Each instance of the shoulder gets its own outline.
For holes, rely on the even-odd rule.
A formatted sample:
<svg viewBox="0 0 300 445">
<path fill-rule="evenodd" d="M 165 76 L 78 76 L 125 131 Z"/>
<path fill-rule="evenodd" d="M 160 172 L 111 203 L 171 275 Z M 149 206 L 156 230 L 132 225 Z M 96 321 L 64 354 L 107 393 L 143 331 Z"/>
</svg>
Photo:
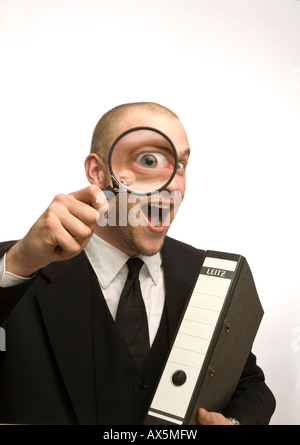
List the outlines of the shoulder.
<svg viewBox="0 0 300 445">
<path fill-rule="evenodd" d="M 162 252 L 169 251 L 173 251 L 177 253 L 180 253 L 184 255 L 191 255 L 194 257 L 204 257 L 206 253 L 206 251 L 201 249 L 196 248 L 190 245 L 175 239 L 168 237 L 167 236 L 163 247 Z"/>
<path fill-rule="evenodd" d="M 167 236 L 162 250 L 162 254 L 163 262 L 164 267 L 168 267 L 169 269 L 185 271 L 188 274 L 199 273 L 199 269 L 202 265 L 206 254 L 206 250 L 199 249 L 192 246 L 183 242 L 179 241 Z"/>
</svg>

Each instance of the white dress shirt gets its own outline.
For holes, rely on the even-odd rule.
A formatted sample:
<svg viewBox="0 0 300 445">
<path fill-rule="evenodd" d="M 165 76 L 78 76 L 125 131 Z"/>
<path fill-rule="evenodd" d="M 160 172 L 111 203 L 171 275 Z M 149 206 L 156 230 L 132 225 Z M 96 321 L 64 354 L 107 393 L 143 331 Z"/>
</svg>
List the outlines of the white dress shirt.
<svg viewBox="0 0 300 445">
<path fill-rule="evenodd" d="M 129 256 L 94 234 L 85 249 L 85 252 L 95 272 L 108 307 L 113 318 L 115 318 L 119 300 L 124 285 L 127 278 L 128 270 L 126 263 Z M 140 277 L 141 289 L 147 313 L 149 330 L 150 344 L 152 344 L 158 329 L 164 305 L 165 295 L 164 277 L 161 264 L 161 253 L 151 256 L 137 255 L 145 262 L 140 272 Z M 27 279 L 22 277 L 15 275 L 5 270 L 5 260 L 6 254 L 0 260 L 0 287 L 6 287 L 18 284 Z"/>
</svg>

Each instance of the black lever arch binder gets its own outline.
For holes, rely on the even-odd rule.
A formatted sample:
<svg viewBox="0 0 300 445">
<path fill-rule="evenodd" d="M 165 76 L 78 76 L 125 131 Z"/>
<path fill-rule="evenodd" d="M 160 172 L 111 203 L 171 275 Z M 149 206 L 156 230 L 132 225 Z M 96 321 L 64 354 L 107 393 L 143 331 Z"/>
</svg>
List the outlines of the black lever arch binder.
<svg viewBox="0 0 300 445">
<path fill-rule="evenodd" d="M 197 424 L 196 420 L 198 408 L 202 407 L 210 411 L 221 412 L 231 399 L 241 375 L 263 316 L 263 310 L 256 289 L 252 274 L 245 258 L 240 255 L 212 251 L 208 251 L 180 323 L 167 359 L 154 396 L 144 422 L 145 425 L 163 424 L 168 425 L 192 425 Z"/>
</svg>

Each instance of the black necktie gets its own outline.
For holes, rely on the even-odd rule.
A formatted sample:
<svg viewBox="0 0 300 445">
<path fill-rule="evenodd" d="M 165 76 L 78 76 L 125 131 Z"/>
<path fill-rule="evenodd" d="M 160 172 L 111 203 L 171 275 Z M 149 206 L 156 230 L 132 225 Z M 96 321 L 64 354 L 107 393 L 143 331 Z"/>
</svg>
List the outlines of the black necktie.
<svg viewBox="0 0 300 445">
<path fill-rule="evenodd" d="M 134 358 L 138 366 L 140 366 L 148 353 L 150 348 L 149 339 L 147 316 L 144 303 L 142 296 L 140 287 L 139 274 L 141 268 L 143 264 L 142 260 L 138 258 L 132 258 L 127 261 L 127 265 L 129 270 L 127 279 L 120 298 L 116 316 L 116 323 L 124 338 L 132 355 Z"/>
</svg>

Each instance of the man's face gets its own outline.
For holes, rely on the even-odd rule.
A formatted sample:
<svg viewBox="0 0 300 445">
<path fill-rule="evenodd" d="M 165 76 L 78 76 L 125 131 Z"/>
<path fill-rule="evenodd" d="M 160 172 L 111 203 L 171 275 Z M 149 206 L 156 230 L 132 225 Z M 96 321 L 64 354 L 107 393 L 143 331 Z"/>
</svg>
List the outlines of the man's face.
<svg viewBox="0 0 300 445">
<path fill-rule="evenodd" d="M 115 204 L 116 214 L 116 223 L 98 229 L 98 234 L 115 246 L 132 256 L 137 254 L 152 255 L 156 253 L 162 248 L 164 240 L 184 195 L 186 184 L 186 170 L 189 154 L 189 145 L 186 133 L 180 121 L 174 117 L 166 114 L 158 114 L 145 110 L 137 110 L 125 116 L 116 130 L 115 138 L 124 131 L 134 127 L 141 126 L 153 127 L 165 133 L 173 142 L 176 148 L 178 156 L 178 168 L 175 177 L 165 190 L 159 193 L 148 196 L 139 197 L 135 195 L 121 193 L 117 195 Z M 124 213 L 127 217 L 124 223 Z"/>
</svg>

